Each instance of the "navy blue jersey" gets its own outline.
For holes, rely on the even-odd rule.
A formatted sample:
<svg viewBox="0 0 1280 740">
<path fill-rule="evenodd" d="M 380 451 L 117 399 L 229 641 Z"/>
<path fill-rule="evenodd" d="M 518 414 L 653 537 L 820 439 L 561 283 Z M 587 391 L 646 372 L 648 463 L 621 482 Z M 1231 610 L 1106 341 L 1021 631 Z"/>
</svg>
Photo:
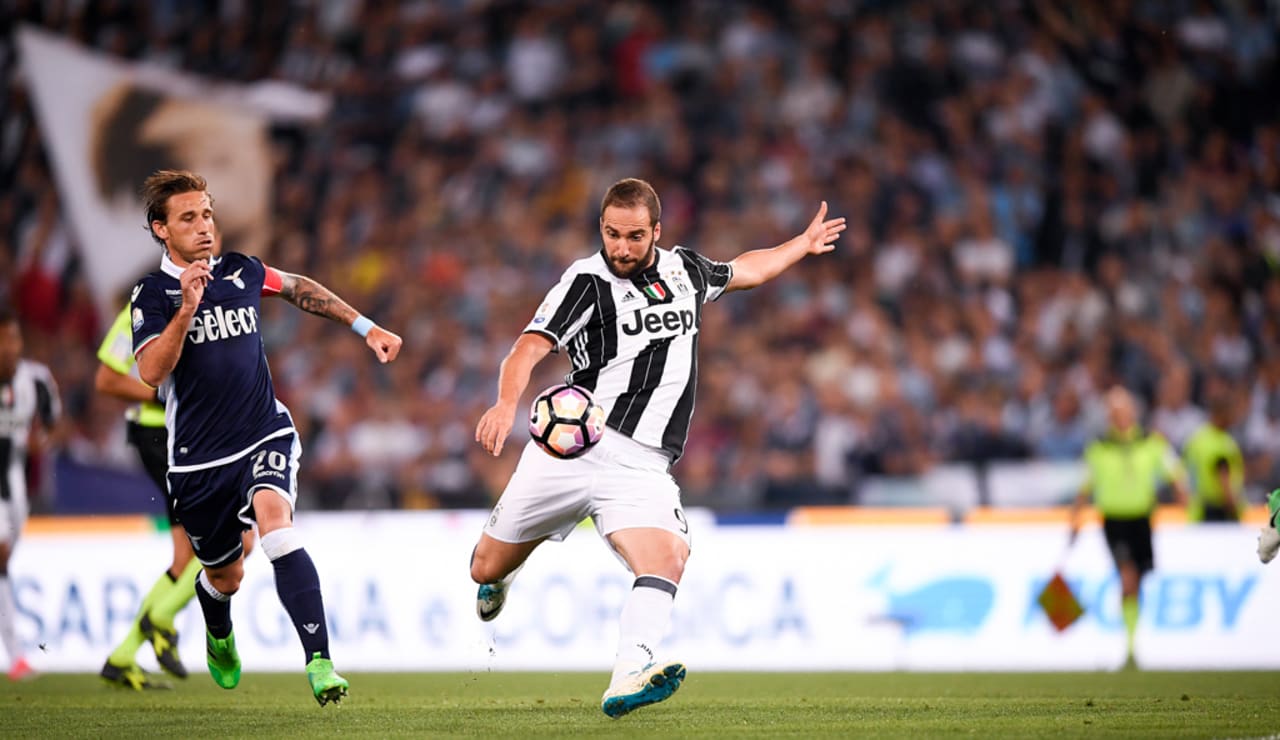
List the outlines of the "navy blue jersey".
<svg viewBox="0 0 1280 740">
<path fill-rule="evenodd" d="M 278 292 L 278 277 L 257 258 L 229 252 L 211 262 L 212 272 L 201 302 L 188 328 L 178 363 L 166 381 L 168 393 L 165 408 L 169 442 L 169 461 L 171 472 L 191 471 L 229 463 L 251 452 L 261 441 L 293 433 L 293 424 L 286 407 L 276 399 L 259 326 L 261 295 Z M 179 278 L 183 270 L 165 254 L 160 270 L 146 275 L 133 289 L 130 313 L 135 357 L 162 333 L 183 302 Z"/>
</svg>

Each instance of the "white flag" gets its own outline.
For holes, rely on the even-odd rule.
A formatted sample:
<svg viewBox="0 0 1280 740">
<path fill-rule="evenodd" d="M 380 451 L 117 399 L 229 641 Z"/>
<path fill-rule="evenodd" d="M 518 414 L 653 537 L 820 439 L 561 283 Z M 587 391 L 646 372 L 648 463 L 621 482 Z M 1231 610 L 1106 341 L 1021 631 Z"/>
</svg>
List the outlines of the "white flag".
<svg viewBox="0 0 1280 740">
<path fill-rule="evenodd" d="M 268 128 L 273 121 L 316 121 L 328 111 L 329 96 L 273 81 L 248 85 L 224 83 L 179 73 L 154 64 L 126 62 L 94 51 L 34 27 L 24 26 L 17 35 L 22 67 L 61 198 L 62 211 L 77 239 L 86 276 L 104 317 L 115 314 L 126 290 L 142 275 L 158 268 L 162 248 L 151 237 L 139 192 L 145 177 L 161 168 L 190 170 L 206 177 L 224 250 L 260 254 L 269 236 L 273 173 Z"/>
</svg>

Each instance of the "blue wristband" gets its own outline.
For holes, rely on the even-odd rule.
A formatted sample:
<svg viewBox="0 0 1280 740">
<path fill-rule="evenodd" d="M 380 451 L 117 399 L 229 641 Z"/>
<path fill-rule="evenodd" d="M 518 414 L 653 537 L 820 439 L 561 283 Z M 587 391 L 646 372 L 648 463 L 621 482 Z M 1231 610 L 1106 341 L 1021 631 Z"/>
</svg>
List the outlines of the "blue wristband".
<svg viewBox="0 0 1280 740">
<path fill-rule="evenodd" d="M 367 336 L 368 332 L 374 327 L 374 322 L 362 315 L 358 315 L 352 324 L 351 327 L 353 331 L 363 337 Z"/>
</svg>

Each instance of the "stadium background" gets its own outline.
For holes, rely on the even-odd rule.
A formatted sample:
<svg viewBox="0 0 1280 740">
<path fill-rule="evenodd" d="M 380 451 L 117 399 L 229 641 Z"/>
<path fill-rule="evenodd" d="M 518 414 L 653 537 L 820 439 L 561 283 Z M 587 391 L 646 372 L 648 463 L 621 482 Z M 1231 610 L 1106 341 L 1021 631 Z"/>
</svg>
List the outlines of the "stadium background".
<svg viewBox="0 0 1280 740">
<path fill-rule="evenodd" d="M 131 280 L 109 283 L 95 266 L 127 252 L 155 253 L 140 220 L 129 243 L 103 243 L 81 193 L 92 177 L 99 200 L 118 198 L 109 181 L 137 174 L 102 171 L 86 146 L 59 154 L 53 129 L 68 122 L 41 111 L 36 68 L 20 54 L 19 29 L 61 37 L 145 89 L 232 112 L 252 109 L 258 128 L 191 128 L 190 141 L 244 135 L 241 155 L 146 148 L 146 156 L 224 166 L 228 185 L 210 184 L 221 205 L 244 193 L 234 177 L 263 178 L 266 208 L 246 206 L 236 236 L 273 266 L 314 276 L 407 340 L 399 361 L 376 368 L 350 334 L 277 304 L 266 307 L 265 335 L 279 394 L 292 408 L 305 440 L 301 510 L 484 509 L 501 489 L 521 445 L 492 461 L 471 441 L 474 422 L 492 399 L 499 360 L 567 261 L 595 249 L 599 195 L 612 180 L 633 174 L 653 181 L 664 201 L 664 245 L 685 244 L 721 260 L 789 237 L 824 197 L 852 225 L 831 256 L 807 260 L 759 291 L 731 296 L 705 312 L 698 406 L 686 454 L 675 470 L 688 506 L 708 509 L 708 529 L 727 522 L 865 523 L 868 510 L 811 510 L 827 503 L 909 507 L 910 543 L 960 531 L 957 552 L 982 539 L 975 526 L 1007 504 L 1053 507 L 1073 494 L 1083 445 L 1102 430 L 1101 391 L 1122 382 L 1144 399 L 1144 421 L 1181 445 L 1216 398 L 1231 406 L 1255 504 L 1280 476 L 1280 130 L 1277 126 L 1276 2 L 840 2 L 761 3 L 413 2 L 240 3 L 6 2 L 0 60 L 7 83 L 0 124 L 0 297 L 20 309 L 31 356 L 53 366 L 71 421 L 70 441 L 35 465 L 37 513 L 156 512 L 123 442 L 122 405 L 93 393 L 94 350 Z M 1173 574 L 1170 641 L 1211 623 L 1249 665 L 1276 665 L 1276 657 L 1243 648 L 1277 595 L 1261 580 L 1242 527 L 1177 533 L 1196 546 Z M 1028 592 L 1056 563 L 1053 516 L 1000 535 L 1041 542 L 1014 579 Z M 904 586 L 866 562 L 858 581 L 885 598 L 945 578 L 910 550 L 900 556 L 918 570 Z M 92 572 L 44 572 L 19 548 L 29 581 L 45 597 L 95 577 Z M 1111 589 L 1101 542 L 1086 537 L 1080 569 Z M 972 592 L 961 593 L 951 637 L 1003 630 L 965 616 Z M 262 82 L 287 83 L 294 111 L 261 103 Z M 114 627 L 107 617 L 84 633 L 94 646 Z M 564 368 L 549 361 L 533 384 L 550 383 Z M 1102 618 L 1097 629 L 1119 649 L 1116 623 Z M 1085 663 L 1105 666 L 1114 656 L 1101 647 Z M 324 98 L 321 106 L 298 101 L 301 89 Z M 1155 659 L 1187 664 L 1172 647 Z"/>
</svg>

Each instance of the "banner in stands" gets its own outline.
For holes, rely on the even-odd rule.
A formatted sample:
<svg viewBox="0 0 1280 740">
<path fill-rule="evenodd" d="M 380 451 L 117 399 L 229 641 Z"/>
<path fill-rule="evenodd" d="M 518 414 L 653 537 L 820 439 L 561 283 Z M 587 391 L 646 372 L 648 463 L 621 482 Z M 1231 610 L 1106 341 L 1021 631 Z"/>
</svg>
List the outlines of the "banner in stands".
<svg viewBox="0 0 1280 740">
<path fill-rule="evenodd" d="M 1099 529 L 1086 529 L 1062 570 L 1087 611 L 1062 635 L 1051 628 L 1035 599 L 1063 555 L 1065 531 L 1041 526 L 969 526 L 717 527 L 709 515 L 690 512 L 694 549 L 676 601 L 672 633 L 662 651 L 698 670 L 1092 670 L 1117 668 L 1123 661 L 1124 637 L 1116 578 Z M 475 586 L 468 577 L 468 558 L 486 514 L 482 512 L 384 512 L 363 514 L 298 514 L 298 528 L 321 573 L 336 664 L 348 670 L 608 670 L 615 651 L 617 615 L 632 578 L 589 527 L 539 549 L 514 583 L 506 610 L 494 623 L 480 623 L 474 613 Z M 1155 572 L 1145 580 L 1137 651 L 1140 665 L 1154 669 L 1280 668 L 1280 643 L 1270 637 L 1280 605 L 1280 575 L 1257 564 L 1254 529 L 1233 524 L 1158 529 Z M 18 630 L 34 666 L 42 670 L 95 671 L 125 631 L 141 597 L 170 558 L 168 534 L 36 534 L 21 540 L 10 568 L 19 608 Z M 246 671 L 300 670 L 303 657 L 295 632 L 276 596 L 270 565 L 261 552 L 252 554 L 232 612 Z M 194 601 L 179 618 L 182 651 L 197 680 L 202 680 L 202 618 Z M 154 664 L 143 648 L 143 665 Z"/>
<path fill-rule="evenodd" d="M 191 169 L 207 177 L 225 249 L 258 255 L 270 231 L 272 161 L 267 127 L 274 122 L 304 122 L 318 119 L 328 110 L 329 96 L 271 80 L 242 86 L 177 73 L 161 65 L 128 62 L 92 51 L 34 27 L 23 27 L 17 35 L 22 67 L 63 202 L 96 301 L 109 317 L 116 313 L 128 287 L 159 264 L 160 247 L 150 238 L 138 193 L 146 176 L 160 168 Z"/>
</svg>

